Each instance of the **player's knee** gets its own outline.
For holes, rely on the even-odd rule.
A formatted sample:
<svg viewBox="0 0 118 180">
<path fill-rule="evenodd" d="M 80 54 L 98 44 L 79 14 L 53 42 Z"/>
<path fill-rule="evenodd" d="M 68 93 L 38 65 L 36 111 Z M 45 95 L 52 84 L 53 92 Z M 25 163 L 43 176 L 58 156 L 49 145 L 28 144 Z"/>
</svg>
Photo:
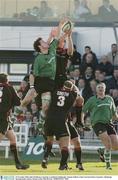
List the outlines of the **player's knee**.
<svg viewBox="0 0 118 180">
<path fill-rule="evenodd" d="M 62 146 L 61 149 L 61 151 L 68 151 L 69 150 L 68 146 Z"/>
<path fill-rule="evenodd" d="M 16 139 L 14 138 L 12 139 L 10 139 L 10 144 L 12 145 L 16 144 Z"/>
</svg>

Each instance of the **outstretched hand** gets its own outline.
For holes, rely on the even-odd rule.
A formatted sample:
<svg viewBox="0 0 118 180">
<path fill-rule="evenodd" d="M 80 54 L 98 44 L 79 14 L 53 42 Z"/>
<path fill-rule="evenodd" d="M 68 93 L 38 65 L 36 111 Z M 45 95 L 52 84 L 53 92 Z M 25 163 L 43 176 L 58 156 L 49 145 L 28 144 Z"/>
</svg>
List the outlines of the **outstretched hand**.
<svg viewBox="0 0 118 180">
<path fill-rule="evenodd" d="M 91 131 L 91 127 L 82 123 L 79 123 L 77 126 L 81 128 L 85 131 Z"/>
</svg>

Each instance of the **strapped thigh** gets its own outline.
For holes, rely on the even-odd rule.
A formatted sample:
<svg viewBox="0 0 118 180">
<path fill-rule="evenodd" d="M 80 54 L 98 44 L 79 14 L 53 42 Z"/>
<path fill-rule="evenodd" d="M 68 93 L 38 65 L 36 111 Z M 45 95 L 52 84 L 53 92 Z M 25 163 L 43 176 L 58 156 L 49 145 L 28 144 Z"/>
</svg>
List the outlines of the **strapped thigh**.
<svg viewBox="0 0 118 180">
<path fill-rule="evenodd" d="M 43 107 L 48 106 L 50 105 L 51 99 L 51 93 L 49 92 L 45 92 L 47 93 L 42 93 L 41 97 L 42 101 L 42 105 Z"/>
</svg>

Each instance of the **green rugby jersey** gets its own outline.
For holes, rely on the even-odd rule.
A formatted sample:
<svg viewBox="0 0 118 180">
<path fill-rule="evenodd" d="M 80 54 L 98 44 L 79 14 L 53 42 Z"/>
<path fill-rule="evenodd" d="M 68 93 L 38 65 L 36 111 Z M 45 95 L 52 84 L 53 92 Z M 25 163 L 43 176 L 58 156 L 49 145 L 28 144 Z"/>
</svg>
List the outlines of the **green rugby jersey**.
<svg viewBox="0 0 118 180">
<path fill-rule="evenodd" d="M 35 76 L 44 77 L 49 77 L 49 78 L 54 80 L 55 79 L 56 69 L 56 49 L 58 44 L 58 40 L 55 39 L 50 45 L 48 54 L 41 54 L 41 53 L 37 55 L 37 57 L 35 59 L 33 69 L 33 73 Z"/>
<path fill-rule="evenodd" d="M 96 96 L 91 97 L 85 104 L 83 107 L 82 111 L 85 113 L 86 112 L 90 112 L 90 118 L 92 126 L 93 126 L 97 123 L 102 123 L 104 124 L 112 122 L 112 118 L 115 114 L 116 113 L 116 109 L 113 98 L 110 96 L 106 95 L 105 98 L 101 99 L 96 97 Z"/>
</svg>

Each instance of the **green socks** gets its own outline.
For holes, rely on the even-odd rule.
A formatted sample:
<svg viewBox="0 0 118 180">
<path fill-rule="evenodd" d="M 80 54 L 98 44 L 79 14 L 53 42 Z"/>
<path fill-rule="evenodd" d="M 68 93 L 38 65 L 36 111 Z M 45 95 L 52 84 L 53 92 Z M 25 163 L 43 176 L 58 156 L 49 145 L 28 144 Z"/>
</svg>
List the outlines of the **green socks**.
<svg viewBox="0 0 118 180">
<path fill-rule="evenodd" d="M 111 150 L 106 150 L 105 148 L 104 155 L 104 156 L 106 164 L 106 169 L 112 169 L 111 166 Z"/>
</svg>

